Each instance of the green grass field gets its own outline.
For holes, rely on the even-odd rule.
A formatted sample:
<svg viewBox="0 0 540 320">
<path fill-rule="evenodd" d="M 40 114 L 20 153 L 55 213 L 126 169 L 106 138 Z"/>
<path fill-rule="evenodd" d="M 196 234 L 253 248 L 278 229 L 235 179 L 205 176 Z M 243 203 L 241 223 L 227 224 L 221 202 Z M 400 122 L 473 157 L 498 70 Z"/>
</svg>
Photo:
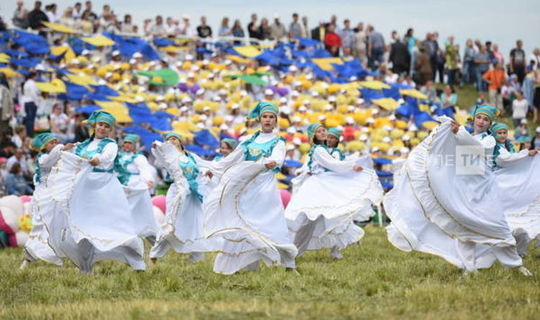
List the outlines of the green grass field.
<svg viewBox="0 0 540 320">
<path fill-rule="evenodd" d="M 345 259 L 337 261 L 328 258 L 328 251 L 310 252 L 297 260 L 300 275 L 277 268 L 264 268 L 257 272 L 247 272 L 226 276 L 212 273 L 212 256 L 207 256 L 205 260 L 195 264 L 188 263 L 185 255 L 170 253 L 155 266 L 142 273 L 133 272 L 125 265 L 110 261 L 98 263 L 92 275 L 80 275 L 77 269 L 71 265 L 61 268 L 39 262 L 22 271 L 18 270 L 22 255 L 21 249 L 0 250 L 0 319 L 262 319 L 286 319 L 309 318 L 336 319 L 378 318 L 487 319 L 538 319 L 540 312 L 540 248 L 532 249 L 524 264 L 534 273 L 533 277 L 525 277 L 515 270 L 507 270 L 498 265 L 473 275 L 463 276 L 461 271 L 437 257 L 418 253 L 405 253 L 390 245 L 382 228 L 369 226 L 361 245 L 344 250 Z"/>
</svg>

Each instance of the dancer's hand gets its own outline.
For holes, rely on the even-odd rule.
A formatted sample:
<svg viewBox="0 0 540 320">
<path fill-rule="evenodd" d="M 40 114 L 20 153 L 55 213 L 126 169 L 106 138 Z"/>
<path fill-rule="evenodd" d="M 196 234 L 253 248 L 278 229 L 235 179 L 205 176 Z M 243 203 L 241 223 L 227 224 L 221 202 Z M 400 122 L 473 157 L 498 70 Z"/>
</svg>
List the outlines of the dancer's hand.
<svg viewBox="0 0 540 320">
<path fill-rule="evenodd" d="M 205 175 L 211 179 L 213 176 L 213 174 L 210 170 L 206 172 Z"/>
<path fill-rule="evenodd" d="M 538 150 L 536 149 L 532 149 L 534 150 L 530 150 L 528 154 L 528 155 L 532 157 L 538 154 Z"/>
<path fill-rule="evenodd" d="M 353 171 L 359 172 L 363 170 L 363 167 L 359 165 L 355 165 L 354 167 L 353 165 Z"/>
<path fill-rule="evenodd" d="M 265 167 L 269 170 L 271 170 L 275 168 L 277 164 L 275 160 L 274 162 L 273 160 L 271 161 L 266 164 L 265 163 Z"/>
<path fill-rule="evenodd" d="M 94 166 L 98 166 L 100 163 L 100 162 L 99 158 L 94 158 L 89 161 L 90 165 Z"/>
<path fill-rule="evenodd" d="M 451 124 L 451 129 L 454 134 L 458 132 L 460 126 L 456 121 L 452 121 Z"/>
<path fill-rule="evenodd" d="M 73 143 L 69 143 L 65 145 L 64 145 L 61 150 L 64 151 L 70 150 L 75 147 L 75 144 Z"/>
<path fill-rule="evenodd" d="M 151 189 L 152 189 L 154 185 L 153 182 L 149 181 L 147 183 L 148 188 Z"/>
</svg>

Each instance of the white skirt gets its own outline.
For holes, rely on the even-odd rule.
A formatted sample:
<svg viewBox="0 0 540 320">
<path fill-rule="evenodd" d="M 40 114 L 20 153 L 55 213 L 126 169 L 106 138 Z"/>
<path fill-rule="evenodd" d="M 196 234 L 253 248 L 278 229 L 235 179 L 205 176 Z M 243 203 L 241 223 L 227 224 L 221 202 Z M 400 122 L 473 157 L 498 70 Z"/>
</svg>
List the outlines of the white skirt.
<svg viewBox="0 0 540 320">
<path fill-rule="evenodd" d="M 127 198 L 131 214 L 131 218 L 136 226 L 137 234 L 141 237 L 146 237 L 155 238 L 158 231 L 158 226 L 154 217 L 152 201 L 149 190 L 146 188 L 139 189 L 123 186 Z"/>
<path fill-rule="evenodd" d="M 121 185 L 115 176 L 110 173 L 93 172 L 87 160 L 70 153 L 64 152 L 59 162 L 52 170 L 49 176 L 48 184 L 55 202 L 55 213 L 49 224 L 50 236 L 50 244 L 56 252 L 70 259 L 84 272 L 90 272 L 95 262 L 100 260 L 111 259 L 126 263 L 136 270 L 145 270 L 145 264 L 143 258 L 144 249 L 142 240 L 137 236 L 137 228 L 131 216 L 128 203 Z"/>
<path fill-rule="evenodd" d="M 31 261 L 41 260 L 58 265 L 62 265 L 62 259 L 56 255 L 54 251 L 48 243 L 49 235 L 45 221 L 50 220 L 50 216 L 54 214 L 54 204 L 52 200 L 50 192 L 46 187 L 39 183 L 35 190 L 32 199 L 32 229 L 29 235 L 29 239 L 25 245 L 26 258 Z"/>
<path fill-rule="evenodd" d="M 401 170 L 396 174 L 394 188 L 385 195 L 383 202 L 386 213 L 393 222 L 387 228 L 389 241 L 400 249 L 407 251 L 416 250 L 440 256 L 460 268 L 469 269 L 472 264 L 477 268 L 488 268 L 497 260 L 509 267 L 520 266 L 522 262 L 515 249 L 516 242 L 506 220 L 498 189 L 491 172 L 481 175 L 456 175 L 456 164 L 451 161 L 440 162 L 455 156 L 457 141 L 450 129 L 450 122 L 444 122 L 419 145 L 411 153 Z"/>
<path fill-rule="evenodd" d="M 495 171 L 497 183 L 501 191 L 501 198 L 508 222 L 516 237 L 525 236 L 527 240 L 522 244 L 526 245 L 529 242 L 539 237 L 540 231 L 540 155 L 532 157 L 526 157 L 515 161 L 509 166 L 501 168 Z"/>
<path fill-rule="evenodd" d="M 383 191 L 377 176 L 373 170 L 366 169 L 359 172 L 353 172 L 346 174 L 340 174 L 332 172 L 325 172 L 307 177 L 293 196 L 285 211 L 285 216 L 288 222 L 290 232 L 296 246 L 308 250 L 315 250 L 323 248 L 335 248 L 342 249 L 349 245 L 358 241 L 363 237 L 364 233 L 362 229 L 354 224 L 354 221 L 364 221 L 369 219 L 374 213 L 371 206 L 381 203 Z M 301 229 L 313 228 L 313 232 L 304 233 Z M 306 235 L 310 239 L 305 239 Z"/>
<path fill-rule="evenodd" d="M 218 273 L 232 274 L 261 261 L 268 265 L 284 266 L 290 268 L 294 268 L 297 251 L 290 238 L 288 231 L 283 208 L 276 180 L 272 171 L 267 171 L 263 164 L 245 161 L 229 168 L 223 175 L 218 185 L 213 189 L 205 200 L 203 207 L 205 214 L 205 224 L 204 228 L 206 235 L 209 239 L 217 238 L 219 245 L 213 249 L 219 252 L 214 263 L 214 271 Z"/>
<path fill-rule="evenodd" d="M 166 198 L 166 208 L 165 222 L 160 228 L 156 242 L 150 252 L 150 258 L 162 258 L 171 246 L 177 253 L 189 253 L 210 251 L 217 246 L 216 239 L 205 239 L 203 229 L 203 222 L 204 218 L 203 214 L 202 205 L 198 198 L 192 194 L 186 185 L 173 183 L 169 188 Z"/>
</svg>

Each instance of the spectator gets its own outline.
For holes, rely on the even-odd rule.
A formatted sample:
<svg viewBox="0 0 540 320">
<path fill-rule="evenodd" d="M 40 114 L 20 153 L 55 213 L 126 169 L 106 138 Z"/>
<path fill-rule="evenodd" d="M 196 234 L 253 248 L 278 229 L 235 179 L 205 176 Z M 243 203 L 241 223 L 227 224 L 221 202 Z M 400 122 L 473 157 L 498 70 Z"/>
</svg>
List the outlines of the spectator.
<svg viewBox="0 0 540 320">
<path fill-rule="evenodd" d="M 4 157 L 0 157 L 0 196 L 2 196 L 6 195 L 6 191 L 5 189 L 8 172 L 6 168 L 6 163 L 7 159 Z"/>
<path fill-rule="evenodd" d="M 125 15 L 124 16 L 124 20 L 121 27 L 121 32 L 124 33 L 130 34 L 134 33 L 134 26 L 132 23 L 132 19 L 131 15 L 127 14 Z"/>
<path fill-rule="evenodd" d="M 529 62 L 528 66 L 527 71 L 534 71 L 540 68 L 540 48 L 535 48 L 529 58 Z"/>
<path fill-rule="evenodd" d="M 326 29 L 324 21 L 320 20 L 318 26 L 311 30 L 311 38 L 313 39 L 324 43 L 324 41 L 326 33 Z"/>
<path fill-rule="evenodd" d="M 287 33 L 285 26 L 281 23 L 278 15 L 274 15 L 274 23 L 270 26 L 271 32 L 271 39 L 284 42 L 286 41 Z"/>
<path fill-rule="evenodd" d="M 158 15 L 155 19 L 155 23 L 149 28 L 149 34 L 154 37 L 161 37 L 166 35 L 166 31 L 164 26 L 163 24 L 163 20 L 162 16 Z"/>
<path fill-rule="evenodd" d="M 30 175 L 30 169 L 26 158 L 22 148 L 18 149 L 15 149 L 15 153 L 11 156 L 8 159 L 6 165 L 7 170 L 10 171 L 15 164 L 18 164 L 21 172 L 24 175 L 29 177 Z"/>
<path fill-rule="evenodd" d="M 46 14 L 41 9 L 41 5 L 42 5 L 41 1 L 36 1 L 34 5 L 34 9 L 28 13 L 28 24 L 30 28 L 34 30 L 38 30 L 42 35 L 44 34 L 42 30 L 44 26 L 43 26 L 42 22 L 48 22 L 48 18 Z"/>
<path fill-rule="evenodd" d="M 260 23 L 258 34 L 259 32 L 259 39 L 263 40 L 267 40 L 271 39 L 271 30 L 268 19 L 266 18 L 262 18 L 261 21 L 261 25 Z"/>
<path fill-rule="evenodd" d="M 229 25 L 229 18 L 227 17 L 223 17 L 220 27 L 218 31 L 218 36 L 221 37 L 227 37 L 232 35 L 232 30 Z"/>
<path fill-rule="evenodd" d="M 22 104 L 24 107 L 24 114 L 25 112 L 24 122 L 27 132 L 27 136 L 32 137 L 34 136 L 34 125 L 37 112 L 37 106 L 41 100 L 41 93 L 36 84 L 35 80 L 37 76 L 36 71 L 30 71 L 23 86 L 22 99 Z"/>
<path fill-rule="evenodd" d="M 529 104 L 527 100 L 523 97 L 523 92 L 519 91 L 515 92 L 516 97 L 512 103 L 512 116 L 514 127 L 515 128 L 517 129 L 520 124 L 522 120 L 526 119 L 527 112 L 529 108 Z"/>
<path fill-rule="evenodd" d="M 93 32 L 94 26 L 90 17 L 91 17 L 91 12 L 89 11 L 84 11 L 80 20 L 77 24 L 78 28 L 81 32 L 85 34 L 89 34 Z"/>
<path fill-rule="evenodd" d="M 69 122 L 69 118 L 66 113 L 63 112 L 61 105 L 57 103 L 53 107 L 53 111 L 50 116 L 50 124 L 51 132 L 60 139 L 64 142 L 68 142 L 69 140 L 68 134 L 67 134 Z"/>
<path fill-rule="evenodd" d="M 26 181 L 21 173 L 21 168 L 18 163 L 14 163 L 9 172 L 6 178 L 6 189 L 7 195 L 15 195 L 19 196 L 24 195 L 31 195 L 33 191 Z"/>
<path fill-rule="evenodd" d="M 359 59 L 360 59 L 360 61 L 365 63 L 366 62 L 367 54 L 367 35 L 364 29 L 364 25 L 361 21 L 355 29 L 355 57 Z"/>
<path fill-rule="evenodd" d="M 436 80 L 437 73 L 439 77 L 439 83 L 444 83 L 445 58 L 445 55 L 439 45 L 438 40 L 439 35 L 437 31 L 432 34 L 432 39 L 434 51 L 434 56 L 432 56 L 433 79 Z"/>
<path fill-rule="evenodd" d="M 78 2 L 74 5 L 73 12 L 73 18 L 76 20 L 80 20 L 82 17 L 83 12 L 84 12 L 82 8 L 82 4 L 79 2 Z"/>
<path fill-rule="evenodd" d="M 499 47 L 498 44 L 493 44 L 492 47 L 492 51 L 494 59 L 498 62 L 502 63 L 503 67 L 504 65 L 504 58 L 503 54 L 499 51 Z"/>
<path fill-rule="evenodd" d="M 383 62 L 385 46 L 384 36 L 379 32 L 375 31 L 373 26 L 369 25 L 367 29 L 368 33 L 368 65 L 373 71 Z"/>
<path fill-rule="evenodd" d="M 431 59 L 427 53 L 424 46 L 420 46 L 419 50 L 420 52 L 417 59 L 416 58 L 417 63 L 415 69 L 417 78 L 416 82 L 420 85 L 426 84 L 428 80 L 432 80 L 433 72 L 432 73 Z"/>
<path fill-rule="evenodd" d="M 84 12 L 88 12 L 88 20 L 93 23 L 94 23 L 94 21 L 98 20 L 98 18 L 97 14 L 92 11 L 92 2 L 90 1 L 86 1 L 85 4 L 85 9 L 83 13 L 84 15 Z"/>
<path fill-rule="evenodd" d="M 415 55 L 416 41 L 417 41 L 414 35 L 414 30 L 411 28 L 409 28 L 404 36 L 403 41 L 406 45 L 407 45 L 410 57 L 410 69 L 409 71 L 412 75 L 412 68 L 414 68 L 415 64 Z"/>
<path fill-rule="evenodd" d="M 520 39 L 516 43 L 516 48 L 513 48 L 510 53 L 510 72 L 516 74 L 518 78 L 519 83 L 522 84 L 526 73 L 525 67 L 526 63 L 526 58 L 525 51 L 522 49 L 523 43 Z"/>
<path fill-rule="evenodd" d="M 232 35 L 236 38 L 243 38 L 245 37 L 245 33 L 242 27 L 239 19 L 236 19 L 233 25 L 232 30 Z"/>
<path fill-rule="evenodd" d="M 475 54 L 474 59 L 476 75 L 477 83 L 477 90 L 480 92 L 487 92 L 487 83 L 484 81 L 483 76 L 489 69 L 490 63 L 489 55 L 487 51 L 486 52 L 486 47 L 481 44 L 479 46 L 479 51 Z"/>
<path fill-rule="evenodd" d="M 501 111 L 504 111 L 502 101 L 501 89 L 504 84 L 506 80 L 506 75 L 503 64 L 498 62 L 494 64 L 494 68 L 486 72 L 483 76 L 483 80 L 488 84 L 489 96 L 489 103 L 494 106 Z"/>
<path fill-rule="evenodd" d="M 448 39 L 445 50 L 445 56 L 447 72 L 447 78 L 448 76 L 447 83 L 450 85 L 454 85 L 458 83 L 457 77 L 459 69 L 459 50 L 458 46 L 454 42 L 454 36 L 449 36 Z"/>
<path fill-rule="evenodd" d="M 260 30 L 258 26 L 257 25 L 257 21 L 258 19 L 257 14 L 253 13 L 251 16 L 251 18 L 250 22 L 247 27 L 249 38 L 260 39 L 262 39 L 260 34 Z"/>
<path fill-rule="evenodd" d="M 291 40 L 292 40 L 298 37 L 302 37 L 303 35 L 303 28 L 300 22 L 299 21 L 299 16 L 297 13 L 293 13 L 292 17 L 292 21 L 289 26 L 289 36 Z"/>
<path fill-rule="evenodd" d="M 464 52 L 463 58 L 462 75 L 462 82 L 465 84 L 469 84 L 473 83 L 475 76 L 475 67 L 474 58 L 476 54 L 472 40 L 469 38 L 466 42 L 466 46 Z"/>
<path fill-rule="evenodd" d="M 207 25 L 207 20 L 205 16 L 201 16 L 200 20 L 201 24 L 197 27 L 197 33 L 200 38 L 211 38 L 212 36 L 212 31 L 211 27 Z"/>
<path fill-rule="evenodd" d="M 302 20 L 302 24 L 301 22 L 302 28 L 302 37 L 308 38 L 311 36 L 310 33 L 310 29 L 308 23 L 308 18 L 307 16 L 303 16 L 301 20 Z"/>
<path fill-rule="evenodd" d="M 533 149 L 540 150 L 540 126 L 538 126 L 535 131 L 535 135 L 532 140 L 531 143 L 531 150 Z"/>
<path fill-rule="evenodd" d="M 392 71 L 397 74 L 400 75 L 408 74 L 410 67 L 410 62 L 411 60 L 407 44 L 402 41 L 398 37 L 395 42 L 391 44 L 390 51 L 389 60 L 392 64 Z"/>
<path fill-rule="evenodd" d="M 538 123 L 540 122 L 539 116 L 540 104 L 540 69 L 538 69 L 533 72 L 534 86 L 533 107 L 534 105 L 533 111 L 534 113 L 533 122 Z"/>
<path fill-rule="evenodd" d="M 60 19 L 60 18 L 57 12 L 57 5 L 55 4 L 51 4 L 47 6 L 46 7 L 46 14 L 49 22 L 54 23 L 58 23 Z"/>
<path fill-rule="evenodd" d="M 330 24 L 326 33 L 325 36 L 324 42 L 326 50 L 328 50 L 334 57 L 338 57 L 340 53 L 340 48 L 342 45 L 341 37 L 335 32 L 334 33 L 335 27 L 333 24 Z"/>
<path fill-rule="evenodd" d="M 16 126 L 14 130 L 15 134 L 12 136 L 11 140 L 15 145 L 18 149 L 23 148 L 26 138 L 25 126 Z"/>
<path fill-rule="evenodd" d="M 27 19 L 28 11 L 24 6 L 24 2 L 20 0 L 18 0 L 17 3 L 17 7 L 15 11 L 12 19 L 13 25 L 17 27 L 22 29 L 26 29 L 28 26 L 28 21 Z"/>
<path fill-rule="evenodd" d="M 75 21 L 73 18 L 73 10 L 71 7 L 67 7 L 64 11 L 64 13 L 61 19 L 60 18 L 60 23 L 67 26 L 71 28 L 75 28 Z"/>
<path fill-rule="evenodd" d="M 441 103 L 443 107 L 457 107 L 458 97 L 453 86 L 454 85 L 446 85 L 444 88 L 443 92 L 440 97 Z"/>
<path fill-rule="evenodd" d="M 424 87 L 423 85 L 421 88 L 421 92 L 427 96 L 429 101 L 436 101 L 437 97 L 437 91 L 435 87 L 434 82 L 431 80 L 427 80 Z M 426 74 L 427 76 L 427 71 Z"/>
<path fill-rule="evenodd" d="M 339 34 L 342 40 L 343 54 L 345 57 L 352 56 L 353 52 L 353 50 L 355 47 L 355 41 L 356 39 L 354 30 L 351 28 L 349 19 L 345 19 L 344 22 L 344 27 L 340 32 Z"/>
<path fill-rule="evenodd" d="M 85 120 L 84 116 L 81 114 L 79 114 L 75 116 L 76 123 L 74 133 L 74 141 L 72 142 L 82 142 L 89 138 L 90 137 L 89 130 L 87 126 L 83 121 Z"/>
</svg>

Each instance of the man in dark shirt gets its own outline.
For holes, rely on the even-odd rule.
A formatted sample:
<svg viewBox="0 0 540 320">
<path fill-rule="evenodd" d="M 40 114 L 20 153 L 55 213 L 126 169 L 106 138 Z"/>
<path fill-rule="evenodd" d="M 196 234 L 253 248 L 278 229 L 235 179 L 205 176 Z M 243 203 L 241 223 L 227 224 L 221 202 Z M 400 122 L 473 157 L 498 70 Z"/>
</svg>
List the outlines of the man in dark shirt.
<svg viewBox="0 0 540 320">
<path fill-rule="evenodd" d="M 319 21 L 319 25 L 311 30 L 311 38 L 318 41 L 323 42 L 324 42 L 326 30 L 325 25 L 326 25 L 324 21 L 320 20 L 322 21 Z"/>
<path fill-rule="evenodd" d="M 249 38 L 261 39 L 261 35 L 259 31 L 259 29 L 257 25 L 257 16 L 255 13 L 251 15 L 251 20 L 247 27 L 249 36 Z"/>
<path fill-rule="evenodd" d="M 522 84 L 525 77 L 525 70 L 526 60 L 525 51 L 522 49 L 523 43 L 520 39 L 516 43 L 516 48 L 512 49 L 510 53 L 510 72 L 516 74 L 518 78 L 520 84 Z"/>
<path fill-rule="evenodd" d="M 211 27 L 207 25 L 207 20 L 205 16 L 202 16 L 200 20 L 201 20 L 201 25 L 198 26 L 197 29 L 198 36 L 201 38 L 207 38 L 212 37 L 212 31 Z"/>
<path fill-rule="evenodd" d="M 404 43 L 398 38 L 391 46 L 389 58 L 389 61 L 392 62 L 392 71 L 397 74 L 402 75 L 407 75 L 410 69 L 410 54 L 408 50 L 408 45 Z"/>
<path fill-rule="evenodd" d="M 43 35 L 41 31 L 44 27 L 45 26 L 41 23 L 44 22 L 48 22 L 48 18 L 46 14 L 41 10 L 41 5 L 42 5 L 41 1 L 36 1 L 34 7 L 34 9 L 28 13 L 28 23 L 30 27 L 34 30 L 39 30 L 41 35 Z"/>
</svg>

